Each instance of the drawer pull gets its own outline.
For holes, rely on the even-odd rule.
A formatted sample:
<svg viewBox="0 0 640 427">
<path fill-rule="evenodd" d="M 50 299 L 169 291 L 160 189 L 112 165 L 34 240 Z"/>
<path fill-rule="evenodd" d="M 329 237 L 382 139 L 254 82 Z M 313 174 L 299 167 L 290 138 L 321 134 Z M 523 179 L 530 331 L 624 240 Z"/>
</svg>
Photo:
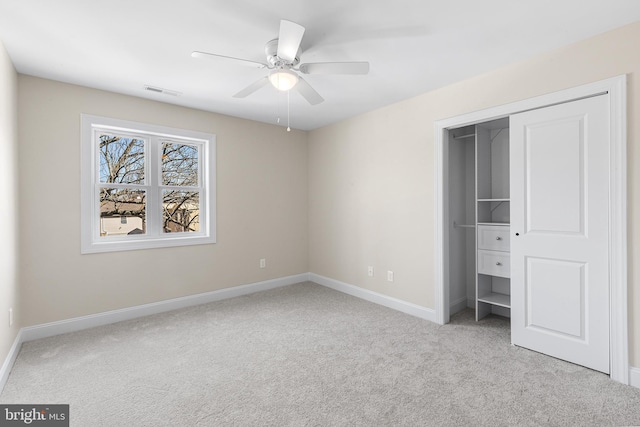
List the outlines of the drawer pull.
<svg viewBox="0 0 640 427">
<path fill-rule="evenodd" d="M 498 266 L 503 265 L 499 262 L 496 262 L 497 267 Z"/>
<path fill-rule="evenodd" d="M 497 236 L 496 239 L 496 240 L 500 241 L 498 240 L 502 240 L 503 239 L 499 236 Z"/>
</svg>

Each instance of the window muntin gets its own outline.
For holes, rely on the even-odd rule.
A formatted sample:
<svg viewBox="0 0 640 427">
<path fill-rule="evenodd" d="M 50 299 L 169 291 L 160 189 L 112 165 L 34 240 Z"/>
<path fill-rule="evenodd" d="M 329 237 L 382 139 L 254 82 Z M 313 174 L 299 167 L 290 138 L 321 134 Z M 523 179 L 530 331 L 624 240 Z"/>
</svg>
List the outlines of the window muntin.
<svg viewBox="0 0 640 427">
<path fill-rule="evenodd" d="M 210 134 L 168 128 L 94 116 L 82 115 L 82 253 L 215 243 L 215 222 L 213 218 L 215 211 L 215 183 L 213 169 L 215 165 L 215 137 Z"/>
</svg>

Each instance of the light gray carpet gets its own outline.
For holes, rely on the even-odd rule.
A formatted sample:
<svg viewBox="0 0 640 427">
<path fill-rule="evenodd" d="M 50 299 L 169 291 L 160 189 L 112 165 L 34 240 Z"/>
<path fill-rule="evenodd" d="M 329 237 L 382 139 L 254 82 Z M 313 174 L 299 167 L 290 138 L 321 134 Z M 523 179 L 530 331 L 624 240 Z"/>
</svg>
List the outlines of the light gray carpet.
<svg viewBox="0 0 640 427">
<path fill-rule="evenodd" d="M 439 326 L 308 282 L 274 290 L 93 329 L 25 343 L 0 399 L 1 403 L 70 403 L 72 426 L 272 426 L 483 425 L 577 425 L 640 425 L 640 390 L 613 382 L 605 375 L 510 345 L 508 320 L 495 317 L 476 323 L 470 310 L 454 317 L 449 325 Z"/>
</svg>

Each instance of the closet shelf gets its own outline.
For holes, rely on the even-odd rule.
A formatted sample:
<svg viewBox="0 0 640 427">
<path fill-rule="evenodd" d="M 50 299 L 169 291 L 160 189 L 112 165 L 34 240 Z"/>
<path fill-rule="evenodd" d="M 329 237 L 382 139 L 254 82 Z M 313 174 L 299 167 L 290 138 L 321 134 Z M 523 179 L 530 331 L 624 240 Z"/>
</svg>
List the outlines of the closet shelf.
<svg viewBox="0 0 640 427">
<path fill-rule="evenodd" d="M 511 224 L 507 222 L 478 222 L 477 225 L 485 225 L 504 226 L 508 226 Z"/>
<path fill-rule="evenodd" d="M 503 294 L 492 292 L 491 293 L 478 297 L 478 301 L 490 304 L 507 308 L 510 308 L 510 295 Z"/>
<path fill-rule="evenodd" d="M 476 225 L 474 224 L 460 224 L 454 221 L 453 223 L 453 227 L 456 228 L 476 228 Z"/>
<path fill-rule="evenodd" d="M 480 199 L 477 199 L 478 202 L 508 202 L 511 200 L 508 198 L 493 198 L 489 199 L 484 198 Z"/>
</svg>

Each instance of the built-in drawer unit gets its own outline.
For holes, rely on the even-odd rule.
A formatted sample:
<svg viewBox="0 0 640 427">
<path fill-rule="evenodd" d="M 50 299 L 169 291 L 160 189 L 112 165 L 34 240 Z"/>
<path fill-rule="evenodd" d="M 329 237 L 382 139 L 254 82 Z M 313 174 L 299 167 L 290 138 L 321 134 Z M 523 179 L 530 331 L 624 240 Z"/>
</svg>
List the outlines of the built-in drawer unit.
<svg viewBox="0 0 640 427">
<path fill-rule="evenodd" d="M 509 278 L 510 276 L 510 254 L 505 252 L 482 250 L 478 250 L 478 273 L 494 276 Z"/>
<path fill-rule="evenodd" d="M 499 251 L 509 252 L 510 248 L 510 234 L 509 227 L 507 226 L 478 225 L 478 249 L 492 250 Z"/>
</svg>

